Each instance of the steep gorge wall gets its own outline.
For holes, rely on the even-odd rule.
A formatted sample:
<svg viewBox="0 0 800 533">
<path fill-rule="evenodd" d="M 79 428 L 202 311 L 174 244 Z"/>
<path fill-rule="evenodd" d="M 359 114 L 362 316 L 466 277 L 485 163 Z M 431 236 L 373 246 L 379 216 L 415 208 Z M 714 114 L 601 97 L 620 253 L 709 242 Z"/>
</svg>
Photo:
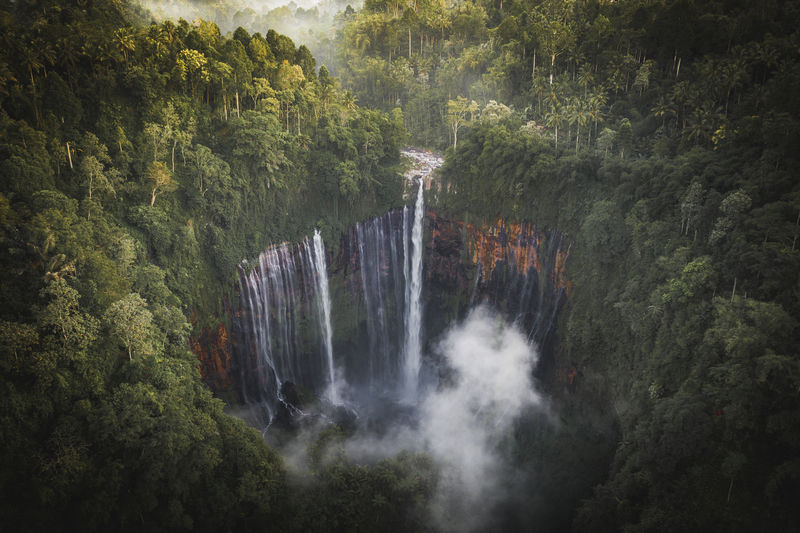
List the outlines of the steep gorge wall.
<svg viewBox="0 0 800 533">
<path fill-rule="evenodd" d="M 554 369 L 553 355 L 557 340 L 556 318 L 560 309 L 571 293 L 572 285 L 567 276 L 566 265 L 569 251 L 558 231 L 544 231 L 529 223 L 508 223 L 502 220 L 479 224 L 442 218 L 432 211 L 427 215 L 430 226 L 426 269 L 428 285 L 426 292 L 429 318 L 438 323 L 436 329 L 439 333 L 455 319 L 462 318 L 471 307 L 482 302 L 499 311 L 516 325 L 539 345 L 541 356 L 536 372 L 541 378 L 550 379 Z"/>
<path fill-rule="evenodd" d="M 552 380 L 555 375 L 556 317 L 561 306 L 569 296 L 571 288 L 566 269 L 568 250 L 557 231 L 540 231 L 532 224 L 497 222 L 480 224 L 446 219 L 429 209 L 425 218 L 424 249 L 424 281 L 423 285 L 425 354 L 435 354 L 437 337 L 454 321 L 464 317 L 472 306 L 484 302 L 502 313 L 539 344 L 541 353 L 537 374 L 544 380 Z M 327 258 L 333 313 L 334 350 L 337 360 L 348 361 L 348 367 L 363 367 L 363 375 L 351 377 L 356 380 L 366 379 L 367 365 L 358 358 L 373 357 L 369 352 L 400 349 L 398 328 L 402 329 L 400 306 L 385 309 L 386 333 L 385 345 L 376 346 L 375 335 L 371 333 L 369 304 L 365 303 L 358 232 L 353 228 L 334 246 L 328 245 Z M 219 395 L 232 403 L 242 402 L 247 374 L 256 367 L 239 327 L 244 311 L 237 302 L 230 302 L 227 313 L 214 328 L 206 327 L 192 342 L 192 349 L 197 354 L 205 381 Z M 394 287 L 399 281 L 386 260 L 375 264 L 375 275 L 385 277 L 387 300 L 396 300 Z M 385 214 L 380 226 L 387 236 L 402 223 L 402 211 Z M 390 258 L 391 241 L 387 240 L 385 256 Z"/>
</svg>

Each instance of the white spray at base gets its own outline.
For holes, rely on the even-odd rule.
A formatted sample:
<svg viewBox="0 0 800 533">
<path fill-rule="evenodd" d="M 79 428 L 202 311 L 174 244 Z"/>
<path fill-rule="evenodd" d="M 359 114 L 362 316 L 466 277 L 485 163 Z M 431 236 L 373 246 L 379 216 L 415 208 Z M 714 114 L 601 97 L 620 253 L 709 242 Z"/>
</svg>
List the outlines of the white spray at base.
<svg viewBox="0 0 800 533">
<path fill-rule="evenodd" d="M 431 505 L 431 511 L 438 527 L 446 531 L 468 531 L 485 526 L 494 506 L 510 497 L 511 486 L 508 462 L 502 455 L 501 446 L 512 430 L 515 420 L 530 409 L 541 408 L 544 402 L 534 388 L 531 376 L 538 355 L 523 332 L 482 306 L 472 310 L 464 322 L 450 328 L 438 345 L 438 351 L 448 372 L 447 384 L 419 400 L 416 427 L 403 426 L 382 437 L 366 436 L 351 438 L 347 444 L 347 453 L 351 458 L 372 460 L 394 455 L 402 450 L 425 451 L 435 460 L 441 475 L 436 496 Z"/>
<path fill-rule="evenodd" d="M 417 393 L 421 363 L 422 343 L 421 339 L 422 317 L 422 307 L 421 300 L 423 267 L 422 263 L 424 200 L 423 181 L 420 179 L 414 211 L 414 219 L 411 238 L 411 255 L 409 268 L 405 270 L 406 276 L 406 308 L 405 325 L 404 384 L 405 382 L 404 399 L 411 404 L 417 401 Z M 407 245 L 406 239 L 403 246 Z M 410 273 L 410 283 L 408 278 Z"/>
<path fill-rule="evenodd" d="M 454 385 L 435 392 L 425 399 L 420 415 L 420 433 L 427 449 L 443 470 L 437 501 L 438 520 L 445 529 L 464 531 L 479 525 L 481 517 L 476 509 L 488 509 L 507 495 L 503 492 L 504 462 L 497 449 L 500 441 L 508 435 L 516 418 L 527 408 L 541 403 L 541 398 L 534 390 L 530 376 L 537 357 L 535 350 L 528 342 L 523 332 L 491 315 L 485 307 L 472 310 L 465 322 L 451 329 L 440 344 L 440 351 L 454 372 Z"/>
</svg>

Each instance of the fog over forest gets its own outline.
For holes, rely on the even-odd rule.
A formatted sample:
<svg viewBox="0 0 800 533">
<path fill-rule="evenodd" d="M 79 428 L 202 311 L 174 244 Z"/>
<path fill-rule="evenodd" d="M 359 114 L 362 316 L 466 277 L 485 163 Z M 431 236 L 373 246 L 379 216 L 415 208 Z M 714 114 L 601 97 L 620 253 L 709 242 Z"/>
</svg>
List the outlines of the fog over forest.
<svg viewBox="0 0 800 533">
<path fill-rule="evenodd" d="M 317 58 L 325 58 L 330 70 L 335 66 L 334 52 L 336 31 L 342 28 L 343 23 L 342 16 L 348 5 L 353 9 L 360 9 L 362 2 L 348 2 L 344 0 L 326 0 L 322 1 L 304 0 L 286 2 L 282 0 L 266 0 L 262 2 L 248 2 L 236 0 L 215 3 L 211 2 L 184 0 L 155 1 L 140 2 L 142 6 L 148 10 L 159 20 L 169 19 L 176 21 L 182 18 L 188 21 L 199 19 L 215 22 L 222 33 L 232 32 L 241 27 L 251 32 L 262 32 L 271 29 L 288 36 L 298 44 L 306 44 Z"/>
</svg>

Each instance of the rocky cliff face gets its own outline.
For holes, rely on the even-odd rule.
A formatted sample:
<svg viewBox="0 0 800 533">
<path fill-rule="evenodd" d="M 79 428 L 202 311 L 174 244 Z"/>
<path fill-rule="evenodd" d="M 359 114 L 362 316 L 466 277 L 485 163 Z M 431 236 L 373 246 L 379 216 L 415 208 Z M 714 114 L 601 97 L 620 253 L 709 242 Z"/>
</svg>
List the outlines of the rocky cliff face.
<svg viewBox="0 0 800 533">
<path fill-rule="evenodd" d="M 199 368 L 203 379 L 212 390 L 219 393 L 230 390 L 233 384 L 232 365 L 232 344 L 227 326 L 224 322 L 220 322 L 215 327 L 205 326 L 196 337 L 190 337 L 190 346 L 192 351 L 198 358 L 200 362 Z"/>
<path fill-rule="evenodd" d="M 426 257 L 426 274 L 427 316 L 431 317 L 433 329 L 443 331 L 452 320 L 463 317 L 470 307 L 483 303 L 501 312 L 540 346 L 541 356 L 537 372 L 542 377 L 551 376 L 553 368 L 553 352 L 557 341 L 555 323 L 558 311 L 573 289 L 566 273 L 568 251 L 559 232 L 545 232 L 530 224 L 522 223 L 507 223 L 501 220 L 491 223 L 476 224 L 442 218 L 432 211 L 428 215 L 430 235 Z"/>
<path fill-rule="evenodd" d="M 572 290 L 566 271 L 568 251 L 557 231 L 544 232 L 530 224 L 497 222 L 480 224 L 446 219 L 431 210 L 426 213 L 423 284 L 425 353 L 434 353 L 438 337 L 453 321 L 464 317 L 472 306 L 485 303 L 501 312 L 540 346 L 542 354 L 537 372 L 541 377 L 554 376 L 553 353 L 557 341 L 554 324 L 558 311 Z M 364 282 L 360 270 L 362 262 L 356 228 L 342 237 L 335 250 L 328 249 L 328 268 L 334 317 L 334 352 L 337 358 L 347 359 L 350 365 L 367 350 L 376 351 L 374 326 L 363 298 Z M 237 321 L 244 318 L 240 306 L 232 305 L 228 317 L 214 328 L 206 327 L 191 344 L 200 361 L 203 377 L 213 390 L 230 401 L 242 402 L 249 367 L 255 368 L 244 342 L 237 338 Z M 384 292 L 396 308 L 385 313 L 388 334 L 396 336 L 398 325 L 391 322 L 402 321 L 402 310 L 397 303 L 402 297 L 398 284 L 402 282 L 402 271 L 397 275 L 397 263 L 392 267 L 391 233 L 403 224 L 402 212 L 384 216 L 381 230 L 387 234 L 384 261 L 375 261 L 375 275 L 388 279 Z M 397 342 L 389 342 L 389 349 L 397 349 Z M 225 323 L 234 325 L 230 332 Z M 403 245 L 395 238 L 396 247 Z"/>
<path fill-rule="evenodd" d="M 566 275 L 567 250 L 563 248 L 560 236 L 556 232 L 544 233 L 532 225 L 523 223 L 509 223 L 499 220 L 492 224 L 485 223 L 480 225 L 440 218 L 435 211 L 429 211 L 427 215 L 430 237 L 426 260 L 427 278 L 457 290 L 464 290 L 469 277 L 468 272 L 471 266 L 475 268 L 478 279 L 471 277 L 484 290 L 498 274 L 509 270 L 524 274 L 534 271 L 546 274 L 552 290 L 558 291 L 563 289 L 568 295 L 571 291 L 571 285 Z"/>
</svg>

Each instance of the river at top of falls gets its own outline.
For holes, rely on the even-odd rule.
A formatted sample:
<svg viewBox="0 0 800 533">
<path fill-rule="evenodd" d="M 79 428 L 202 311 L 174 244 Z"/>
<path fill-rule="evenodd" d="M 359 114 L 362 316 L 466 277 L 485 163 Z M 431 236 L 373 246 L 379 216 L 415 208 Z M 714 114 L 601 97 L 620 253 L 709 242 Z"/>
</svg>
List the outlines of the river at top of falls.
<svg viewBox="0 0 800 533">
<path fill-rule="evenodd" d="M 411 147 L 405 147 L 401 152 L 402 155 L 410 159 L 412 164 L 410 168 L 404 174 L 408 187 L 409 197 L 415 189 L 414 186 L 417 179 L 421 179 L 426 190 L 430 188 L 435 175 L 435 171 L 444 163 L 444 156 L 437 152 Z"/>
</svg>

